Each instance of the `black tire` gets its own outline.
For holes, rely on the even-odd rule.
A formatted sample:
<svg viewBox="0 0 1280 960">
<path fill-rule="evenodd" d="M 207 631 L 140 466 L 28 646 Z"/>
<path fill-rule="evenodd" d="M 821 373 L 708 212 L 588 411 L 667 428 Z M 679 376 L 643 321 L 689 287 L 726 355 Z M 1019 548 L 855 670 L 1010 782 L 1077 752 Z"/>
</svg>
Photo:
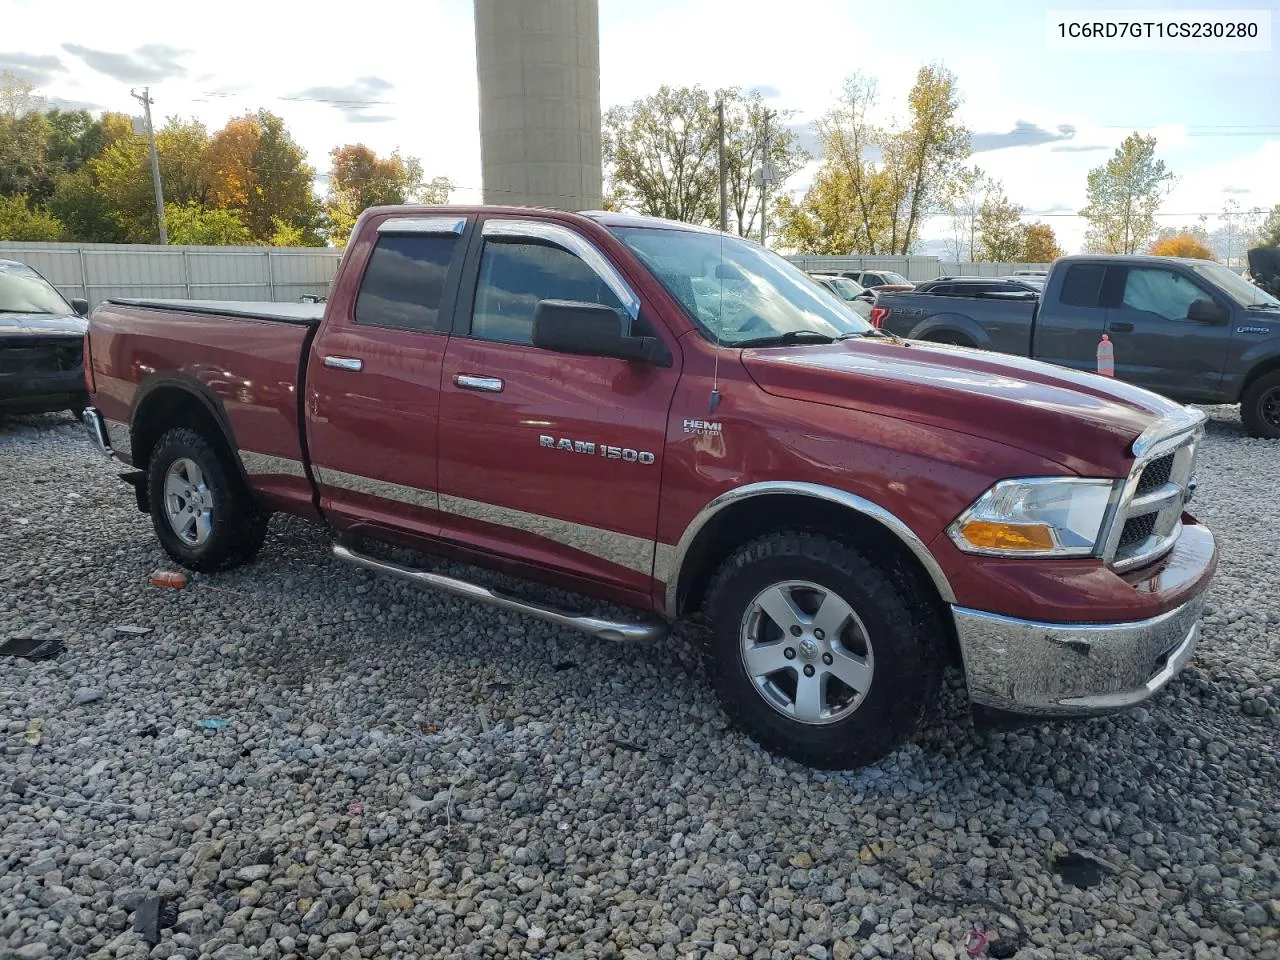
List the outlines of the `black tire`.
<svg viewBox="0 0 1280 960">
<path fill-rule="evenodd" d="M 718 696 L 728 716 L 764 748 L 821 769 L 850 769 L 880 760 L 912 737 L 926 711 L 938 699 L 942 669 L 941 637 L 922 627 L 926 618 L 913 616 L 913 599 L 908 593 L 907 580 L 879 566 L 848 545 L 816 533 L 791 531 L 768 535 L 742 546 L 719 568 L 707 591 L 706 616 L 711 629 L 707 650 L 709 670 Z M 758 687 L 746 668 L 743 636 L 756 605 L 755 600 L 780 584 L 797 581 L 812 583 L 842 599 L 861 622 L 872 664 L 868 689 L 832 713 L 832 719 L 814 725 L 785 714 Z M 789 665 L 809 655 L 807 667 L 832 662 L 820 651 L 821 662 L 797 647 L 787 665 L 768 682 L 782 686 L 800 683 L 800 674 Z M 832 689 L 830 680 L 818 675 L 824 701 Z M 784 639 L 786 632 L 770 626 Z M 840 692 L 853 690 L 837 683 Z"/>
<path fill-rule="evenodd" d="M 154 529 L 167 554 L 180 565 L 195 571 L 210 572 L 234 568 L 252 560 L 257 554 L 266 536 L 269 514 L 259 509 L 234 468 L 207 439 L 191 429 L 175 428 L 161 435 L 148 462 L 148 500 Z M 207 538 L 196 545 L 184 541 L 170 523 L 166 508 L 165 482 L 170 468 L 180 460 L 190 461 L 197 466 L 212 501 Z"/>
<path fill-rule="evenodd" d="M 1248 386 L 1241 399 L 1241 418 L 1248 434 L 1253 437 L 1269 439 L 1280 439 L 1280 369 L 1259 377 Z"/>
</svg>

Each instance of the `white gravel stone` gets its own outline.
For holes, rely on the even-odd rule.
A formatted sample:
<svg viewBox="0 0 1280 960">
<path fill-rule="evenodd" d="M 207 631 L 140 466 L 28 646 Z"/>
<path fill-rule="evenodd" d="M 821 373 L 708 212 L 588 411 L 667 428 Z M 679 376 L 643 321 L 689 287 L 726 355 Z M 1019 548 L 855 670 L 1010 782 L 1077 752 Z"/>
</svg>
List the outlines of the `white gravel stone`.
<svg viewBox="0 0 1280 960">
<path fill-rule="evenodd" d="M 0 662 L 0 823 L 0 958 L 293 958 L 504 956 L 598 958 L 951 957 L 975 924 L 1022 945 L 1018 958 L 1280 960 L 1280 822 L 1275 784 L 1280 783 L 1280 444 L 1245 439 L 1234 410 L 1212 409 L 1193 510 L 1213 527 L 1223 551 L 1194 665 L 1138 713 L 980 734 L 970 727 L 958 674 L 919 740 L 867 771 L 822 774 L 767 755 L 724 722 L 688 628 L 651 647 L 618 647 L 337 564 L 321 529 L 278 516 L 257 564 L 218 575 L 195 575 L 181 592 L 151 587 L 150 572 L 171 566 L 117 474 L 67 416 L 13 418 L 0 426 L 0 636 L 57 637 L 68 649 L 57 660 Z M 132 930 L 132 910 L 160 891 L 174 900 L 179 920 L 152 952 Z M 1097 887 L 1076 890 L 1051 869 L 1056 857 L 1079 851 L 1107 866 Z M 33 719 L 44 720 L 38 747 L 23 737 Z"/>
</svg>

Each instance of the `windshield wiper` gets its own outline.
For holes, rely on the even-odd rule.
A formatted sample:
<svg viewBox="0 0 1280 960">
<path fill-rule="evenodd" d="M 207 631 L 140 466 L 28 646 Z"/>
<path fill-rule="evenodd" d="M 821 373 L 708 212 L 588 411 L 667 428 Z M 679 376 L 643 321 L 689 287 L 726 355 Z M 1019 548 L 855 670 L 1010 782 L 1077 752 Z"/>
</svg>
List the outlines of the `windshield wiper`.
<svg viewBox="0 0 1280 960">
<path fill-rule="evenodd" d="M 741 348 L 770 346 L 803 343 L 825 344 L 834 342 L 835 338 L 817 331 L 809 330 L 793 330 L 786 333 L 734 342 L 732 346 Z"/>
<path fill-rule="evenodd" d="M 1266 302 L 1250 304 L 1244 308 L 1249 310 L 1272 309 L 1280 309 L 1280 303 Z"/>
<path fill-rule="evenodd" d="M 888 339 L 897 344 L 905 346 L 907 341 L 897 335 L 879 328 L 874 328 L 864 331 L 859 331 L 843 334 L 837 339 L 842 340 L 876 337 Z"/>
</svg>

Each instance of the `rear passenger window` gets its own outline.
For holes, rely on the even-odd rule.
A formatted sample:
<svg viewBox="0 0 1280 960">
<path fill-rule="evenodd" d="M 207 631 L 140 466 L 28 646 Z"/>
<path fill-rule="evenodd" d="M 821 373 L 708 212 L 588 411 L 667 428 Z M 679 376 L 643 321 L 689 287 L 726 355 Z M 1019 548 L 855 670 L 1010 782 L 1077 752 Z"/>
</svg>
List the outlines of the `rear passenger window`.
<svg viewBox="0 0 1280 960">
<path fill-rule="evenodd" d="M 606 305 L 617 313 L 625 328 L 630 319 L 621 303 L 600 277 L 577 256 L 559 247 L 535 242 L 506 242 L 490 240 L 486 243 L 480 266 L 472 320 L 472 336 L 480 339 L 525 344 L 531 344 L 534 314 L 538 301 L 546 299 L 568 300 Z"/>
<path fill-rule="evenodd" d="M 450 264 L 457 242 L 456 236 L 405 235 L 381 235 L 365 271 L 355 305 L 354 322 L 361 325 L 432 332 L 441 331 L 447 326 L 447 318 L 440 317 L 440 304 Z"/>
<path fill-rule="evenodd" d="M 1099 307 L 1099 296 L 1103 280 L 1105 264 L 1074 264 L 1068 267 L 1060 296 L 1061 302 L 1066 305 L 1084 307 Z"/>
</svg>

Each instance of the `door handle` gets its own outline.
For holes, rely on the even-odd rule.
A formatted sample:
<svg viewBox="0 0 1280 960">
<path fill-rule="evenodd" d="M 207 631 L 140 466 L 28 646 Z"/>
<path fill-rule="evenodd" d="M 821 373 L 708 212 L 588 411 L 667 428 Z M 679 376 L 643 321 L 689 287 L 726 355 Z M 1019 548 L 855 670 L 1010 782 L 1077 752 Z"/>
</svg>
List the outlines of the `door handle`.
<svg viewBox="0 0 1280 960">
<path fill-rule="evenodd" d="M 1108 324 L 1109 331 L 1116 332 L 1131 332 L 1134 328 L 1133 323 L 1124 321 L 1115 321 Z"/>
<path fill-rule="evenodd" d="M 362 359 L 356 358 L 336 356 L 325 356 L 323 360 L 324 366 L 335 369 L 345 370 L 355 372 L 362 371 L 363 363 Z"/>
<path fill-rule="evenodd" d="M 453 379 L 454 384 L 463 389 L 487 392 L 502 392 L 504 388 L 504 381 L 499 378 L 462 374 L 457 374 Z"/>
</svg>

